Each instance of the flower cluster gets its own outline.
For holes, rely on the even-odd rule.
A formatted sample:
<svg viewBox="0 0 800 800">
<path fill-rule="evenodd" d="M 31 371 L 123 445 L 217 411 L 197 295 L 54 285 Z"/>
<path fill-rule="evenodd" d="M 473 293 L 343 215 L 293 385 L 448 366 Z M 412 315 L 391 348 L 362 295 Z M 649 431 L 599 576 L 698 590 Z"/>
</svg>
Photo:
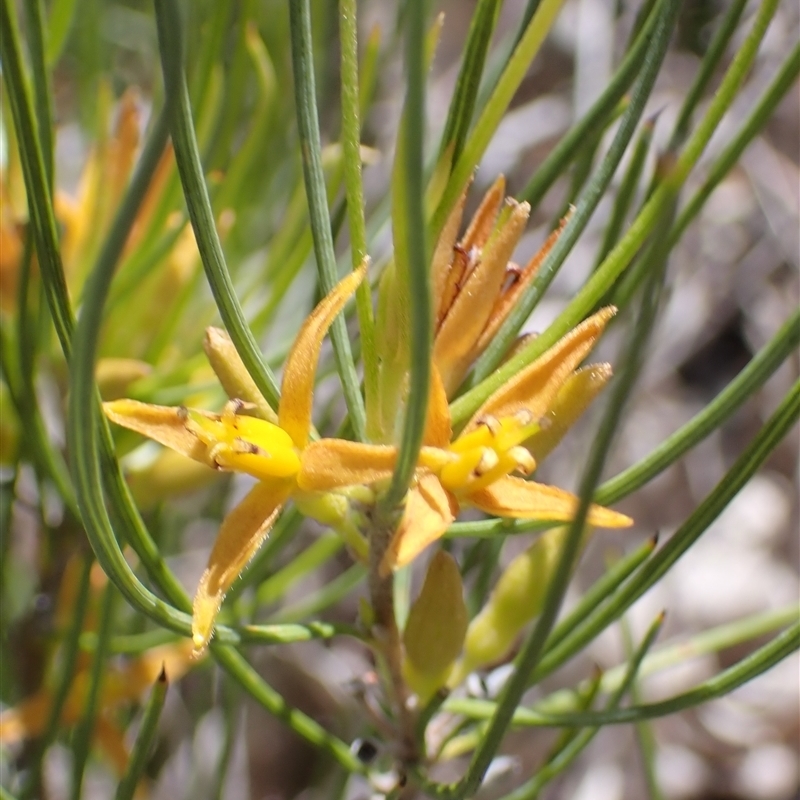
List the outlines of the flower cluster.
<svg viewBox="0 0 800 800">
<path fill-rule="evenodd" d="M 447 224 L 434 257 L 437 331 L 432 363 L 433 379 L 424 441 L 400 521 L 379 569 L 384 576 L 414 560 L 423 550 L 442 536 L 463 507 L 473 507 L 496 517 L 564 521 L 573 517 L 578 501 L 570 492 L 526 479 L 610 375 L 607 365 L 577 371 L 615 311 L 605 308 L 582 323 L 487 399 L 462 430 L 454 436 L 447 397 L 460 383 L 470 363 L 480 353 L 543 256 L 541 252 L 522 270 L 506 265 L 527 218 L 527 206 L 508 201 L 502 206 L 503 183 L 493 185 L 464 237 L 455 244 L 464 198 Z M 284 505 L 292 499 L 302 512 L 339 531 L 358 557 L 366 558 L 368 546 L 353 521 L 352 497 L 369 502 L 390 478 L 398 455 L 395 445 L 366 443 L 333 438 L 312 439 L 312 410 L 315 373 L 322 342 L 331 324 L 366 275 L 366 264 L 340 282 L 306 319 L 288 356 L 284 370 L 279 408 L 274 412 L 264 398 L 256 396 L 245 372 L 237 382 L 230 375 L 245 369 L 232 358 L 211 360 L 226 387 L 247 387 L 248 398 L 233 397 L 220 414 L 183 407 L 156 406 L 125 399 L 105 403 L 105 413 L 114 422 L 144 435 L 212 469 L 246 473 L 258 482 L 223 521 L 193 602 L 193 643 L 198 653 L 208 645 L 223 597 L 261 545 Z M 592 505 L 588 524 L 604 527 L 624 527 L 632 523 L 624 514 Z M 217 346 L 206 348 L 213 354 L 226 339 L 216 331 Z"/>
</svg>

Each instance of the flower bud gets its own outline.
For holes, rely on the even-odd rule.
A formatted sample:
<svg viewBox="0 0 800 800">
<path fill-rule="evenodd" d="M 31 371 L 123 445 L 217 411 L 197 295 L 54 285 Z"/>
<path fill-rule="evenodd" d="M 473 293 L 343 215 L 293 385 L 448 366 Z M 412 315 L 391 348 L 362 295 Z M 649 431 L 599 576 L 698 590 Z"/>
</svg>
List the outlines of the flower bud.
<svg viewBox="0 0 800 800">
<path fill-rule="evenodd" d="M 559 527 L 544 533 L 530 547 L 511 562 L 498 581 L 486 605 L 470 623 L 464 643 L 464 655 L 449 681 L 451 686 L 457 685 L 472 671 L 501 660 L 510 650 L 522 628 L 540 612 L 544 597 L 555 567 L 567 528 Z"/>
<path fill-rule="evenodd" d="M 155 461 L 144 469 L 129 472 L 128 481 L 132 494 L 141 508 L 150 508 L 163 500 L 201 489 L 217 479 L 220 474 L 203 464 L 177 452 L 165 449 L 158 456 Z"/>
<path fill-rule="evenodd" d="M 403 636 L 405 655 L 403 668 L 406 681 L 419 697 L 421 703 L 426 703 L 441 686 L 445 685 L 453 664 L 460 653 L 467 628 L 468 619 L 467 610 L 464 602 L 461 576 L 455 560 L 444 551 L 438 551 L 431 561 L 420 593 L 410 610 Z"/>
<path fill-rule="evenodd" d="M 556 447 L 566 433 L 583 413 L 608 382 L 612 375 L 611 366 L 605 362 L 589 366 L 575 372 L 566 380 L 542 421 L 540 430 L 527 440 L 525 445 L 538 464 Z"/>
<path fill-rule="evenodd" d="M 207 327 L 203 345 L 208 360 L 226 392 L 231 399 L 240 399 L 253 404 L 256 409 L 256 415 L 273 423 L 277 423 L 277 415 L 260 392 L 241 359 L 228 333 L 220 328 Z"/>
<path fill-rule="evenodd" d="M 136 381 L 149 375 L 152 370 L 150 365 L 140 360 L 128 358 L 102 358 L 97 362 L 96 373 L 96 379 L 101 396 L 106 401 L 115 400 L 130 395 L 130 386 Z"/>
</svg>

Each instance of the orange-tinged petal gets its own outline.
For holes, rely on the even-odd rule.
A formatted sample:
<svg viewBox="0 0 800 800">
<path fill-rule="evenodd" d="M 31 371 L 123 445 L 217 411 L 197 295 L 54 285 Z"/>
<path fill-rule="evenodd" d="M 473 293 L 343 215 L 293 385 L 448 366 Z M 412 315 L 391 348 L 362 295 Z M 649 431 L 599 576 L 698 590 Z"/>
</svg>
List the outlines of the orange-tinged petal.
<svg viewBox="0 0 800 800">
<path fill-rule="evenodd" d="M 525 446 L 537 462 L 541 462 L 558 444 L 569 429 L 584 412 L 611 378 L 612 370 L 610 364 L 602 363 L 588 366 L 570 375 L 557 394 L 555 399 L 543 420 L 540 430 L 525 442 Z"/>
<path fill-rule="evenodd" d="M 184 409 L 148 404 L 128 399 L 123 399 L 102 404 L 107 417 L 117 424 L 146 436 L 173 450 L 211 467 L 215 464 L 209 457 L 208 447 L 200 441 L 196 435 L 186 428 Z M 193 412 L 214 420 L 215 416 L 204 412 Z"/>
<path fill-rule="evenodd" d="M 195 653 L 203 652 L 211 637 L 216 616 L 227 591 L 262 544 L 295 484 L 293 480 L 276 480 L 270 481 L 260 481 L 249 493 L 240 504 L 233 509 L 223 521 L 205 571 L 202 576 L 194 599 L 192 631 Z"/>
<path fill-rule="evenodd" d="M 300 471 L 297 476 L 298 487 L 305 491 L 328 491 L 346 486 L 366 485 L 390 478 L 395 465 L 398 450 L 394 446 L 367 444 L 338 439 L 322 439 L 308 445 L 302 453 Z"/>
<path fill-rule="evenodd" d="M 492 341 L 511 310 L 516 305 L 525 289 L 534 277 L 542 263 L 558 240 L 572 213 L 562 219 L 559 225 L 548 237 L 543 245 L 521 270 L 512 284 L 498 297 L 490 314 L 489 319 L 475 346 L 475 358 L 481 355 Z"/>
<path fill-rule="evenodd" d="M 512 518 L 552 521 L 556 522 L 569 521 L 573 518 L 578 505 L 578 497 L 559 488 L 509 476 L 496 480 L 492 485 L 470 493 L 468 499 L 470 504 L 491 515 Z M 594 504 L 590 507 L 587 522 L 598 527 L 617 528 L 628 527 L 633 524 L 633 519 L 623 514 Z"/>
<path fill-rule="evenodd" d="M 456 205 L 451 212 L 443 228 L 436 245 L 433 256 L 431 269 L 434 304 L 434 309 L 436 313 L 435 323 L 437 328 L 450 305 L 445 295 L 445 287 L 448 283 L 451 270 L 455 244 L 462 219 L 467 193 L 468 185 L 462 193 Z"/>
<path fill-rule="evenodd" d="M 468 251 L 474 247 L 483 248 L 493 229 L 505 194 L 506 183 L 504 176 L 500 175 L 487 191 L 473 217 L 464 236 L 459 244 L 464 249 Z"/>
<path fill-rule="evenodd" d="M 380 565 L 380 574 L 385 577 L 391 572 L 409 563 L 430 544 L 443 536 L 458 512 L 458 505 L 453 495 L 444 489 L 437 476 L 429 472 L 422 472 L 416 484 L 408 493 L 404 514 Z"/>
<path fill-rule="evenodd" d="M 431 364 L 431 384 L 425 431 L 422 444 L 434 447 L 445 448 L 449 446 L 452 436 L 452 430 L 451 419 L 447 397 L 441 377 L 435 365 Z"/>
<path fill-rule="evenodd" d="M 529 411 L 536 420 L 542 418 L 550 408 L 564 382 L 591 350 L 608 322 L 617 311 L 610 306 L 599 311 L 572 330 L 535 361 L 498 389 L 477 411 L 465 428 L 465 432 L 472 430 L 485 418 L 489 416 L 500 418 L 512 415 L 522 409 Z"/>
<path fill-rule="evenodd" d="M 508 214 L 491 236 L 476 265 L 467 276 L 459 293 L 452 304 L 435 338 L 433 359 L 441 374 L 446 391 L 450 395 L 457 389 L 474 357 L 474 347 L 489 318 L 495 298 L 499 294 L 506 276 L 506 267 L 527 222 L 530 211 L 528 203 L 519 204 L 509 199 Z"/>
<path fill-rule="evenodd" d="M 366 259 L 359 268 L 340 281 L 334 288 L 317 306 L 305 321 L 289 354 L 285 365 L 278 416 L 280 426 L 289 433 L 296 446 L 305 447 L 311 426 L 313 394 L 315 371 L 323 338 L 335 318 L 366 275 L 367 265 Z"/>
</svg>

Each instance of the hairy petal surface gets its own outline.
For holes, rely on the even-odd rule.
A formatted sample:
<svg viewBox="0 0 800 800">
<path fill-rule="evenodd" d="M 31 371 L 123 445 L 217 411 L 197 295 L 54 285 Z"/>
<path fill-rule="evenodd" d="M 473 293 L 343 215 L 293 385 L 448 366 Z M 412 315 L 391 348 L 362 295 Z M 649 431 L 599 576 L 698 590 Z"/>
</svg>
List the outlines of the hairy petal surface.
<svg viewBox="0 0 800 800">
<path fill-rule="evenodd" d="M 346 486 L 366 485 L 390 478 L 396 462 L 397 452 L 395 446 L 366 444 L 339 439 L 322 439 L 307 445 L 302 454 L 300 471 L 297 476 L 298 486 L 305 491 L 328 491 Z"/>
<path fill-rule="evenodd" d="M 215 619 L 227 591 L 262 544 L 294 486 L 294 481 L 289 479 L 260 480 L 240 504 L 233 509 L 223 521 L 208 562 L 208 566 L 202 576 L 194 599 L 192 629 L 195 652 L 199 653 L 203 651 L 211 637 Z"/>
<path fill-rule="evenodd" d="M 110 402 L 103 403 L 103 411 L 109 419 L 119 425 L 144 435 L 177 452 L 214 468 L 214 462 L 209 456 L 208 447 L 198 439 L 196 435 L 187 429 L 185 415 L 180 408 L 147 404 L 127 398 Z M 195 413 L 213 420 L 215 415 L 195 410 Z"/>
<path fill-rule="evenodd" d="M 578 497 L 559 488 L 506 475 L 485 488 L 470 493 L 468 499 L 470 504 L 491 515 L 512 518 L 564 522 L 572 520 L 578 505 Z M 586 523 L 599 527 L 614 528 L 630 527 L 634 521 L 624 514 L 593 504 L 590 508 Z"/>
<path fill-rule="evenodd" d="M 610 305 L 591 316 L 567 334 L 539 358 L 497 390 L 477 411 L 465 428 L 466 433 L 478 426 L 484 417 L 491 416 L 498 418 L 514 415 L 518 410 L 526 409 L 537 419 L 542 418 L 552 405 L 560 389 L 570 375 L 592 349 L 608 322 L 617 311 Z"/>
<path fill-rule="evenodd" d="M 383 576 L 409 563 L 430 544 L 443 536 L 458 512 L 458 504 L 454 496 L 443 487 L 438 477 L 432 473 L 424 471 L 420 474 L 416 485 L 408 492 L 404 514 L 381 564 L 380 571 Z"/>
<path fill-rule="evenodd" d="M 366 262 L 336 285 L 332 291 L 320 302 L 305 321 L 287 358 L 284 370 L 278 414 L 279 425 L 289 434 L 297 447 L 301 448 L 305 446 L 310 433 L 315 373 L 322 342 L 331 324 L 366 275 L 367 266 Z"/>
<path fill-rule="evenodd" d="M 537 462 L 541 462 L 556 447 L 567 432 L 584 412 L 605 386 L 612 376 L 611 364 L 602 363 L 588 366 L 571 374 L 561 388 L 543 420 L 539 431 L 525 442 L 525 446 Z"/>
<path fill-rule="evenodd" d="M 457 389 L 474 357 L 474 348 L 491 314 L 494 299 L 499 294 L 506 276 L 506 267 L 528 219 L 530 208 L 527 203 L 519 204 L 508 200 L 508 218 L 498 224 L 498 228 L 490 238 L 476 265 L 464 279 L 463 287 L 455 298 L 435 338 L 433 359 L 439 370 L 447 393 L 451 394 Z"/>
<path fill-rule="evenodd" d="M 437 368 L 432 363 L 431 368 L 431 384 L 426 423 L 423 439 L 423 445 L 441 448 L 447 448 L 452 438 L 452 427 L 448 401 L 443 382 Z"/>
</svg>

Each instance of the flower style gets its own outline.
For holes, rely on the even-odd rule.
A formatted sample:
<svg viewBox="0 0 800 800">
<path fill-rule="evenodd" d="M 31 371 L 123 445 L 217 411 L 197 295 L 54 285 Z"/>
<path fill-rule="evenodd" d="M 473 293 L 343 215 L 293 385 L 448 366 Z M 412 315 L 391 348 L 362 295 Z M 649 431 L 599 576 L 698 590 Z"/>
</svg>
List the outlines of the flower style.
<svg viewBox="0 0 800 800">
<path fill-rule="evenodd" d="M 547 453 L 570 425 L 610 376 L 608 364 L 575 371 L 596 342 L 615 310 L 609 306 L 586 320 L 488 398 L 454 440 L 444 385 L 435 367 L 427 425 L 413 485 L 408 494 L 403 516 L 380 566 L 384 575 L 411 562 L 425 547 L 443 536 L 462 506 L 472 506 L 494 516 L 559 522 L 572 520 L 579 500 L 567 491 L 510 474 L 528 475 L 537 467 L 533 453 Z M 312 483 L 319 489 L 334 485 L 343 474 L 374 482 L 388 478 L 394 465 L 396 450 L 390 446 L 372 445 L 373 457 L 365 457 L 364 446 L 342 441 L 323 449 L 321 441 L 306 448 L 298 479 L 300 483 Z M 629 516 L 592 504 L 587 523 L 601 527 L 627 527 L 633 523 Z"/>
<path fill-rule="evenodd" d="M 309 446 L 315 369 L 323 338 L 335 318 L 366 274 L 366 264 L 346 277 L 323 299 L 303 324 L 286 362 L 276 423 L 247 414 L 257 405 L 233 399 L 220 414 L 182 407 L 157 406 L 126 399 L 103 404 L 105 413 L 113 422 L 143 434 L 176 451 L 214 469 L 244 472 L 259 480 L 247 495 L 224 519 L 194 599 L 192 629 L 195 651 L 202 652 L 211 637 L 215 620 L 225 594 L 263 542 L 285 503 L 291 498 L 308 515 L 336 528 L 361 557 L 366 556 L 366 544 L 348 523 L 347 487 L 367 483 L 346 472 L 320 489 L 313 480 L 301 480 L 302 465 Z M 369 461 L 373 453 L 367 445 L 349 443 L 357 476 L 371 473 Z M 313 444 L 316 457 L 324 461 L 327 450 L 338 451 L 337 440 L 324 439 Z"/>
</svg>

